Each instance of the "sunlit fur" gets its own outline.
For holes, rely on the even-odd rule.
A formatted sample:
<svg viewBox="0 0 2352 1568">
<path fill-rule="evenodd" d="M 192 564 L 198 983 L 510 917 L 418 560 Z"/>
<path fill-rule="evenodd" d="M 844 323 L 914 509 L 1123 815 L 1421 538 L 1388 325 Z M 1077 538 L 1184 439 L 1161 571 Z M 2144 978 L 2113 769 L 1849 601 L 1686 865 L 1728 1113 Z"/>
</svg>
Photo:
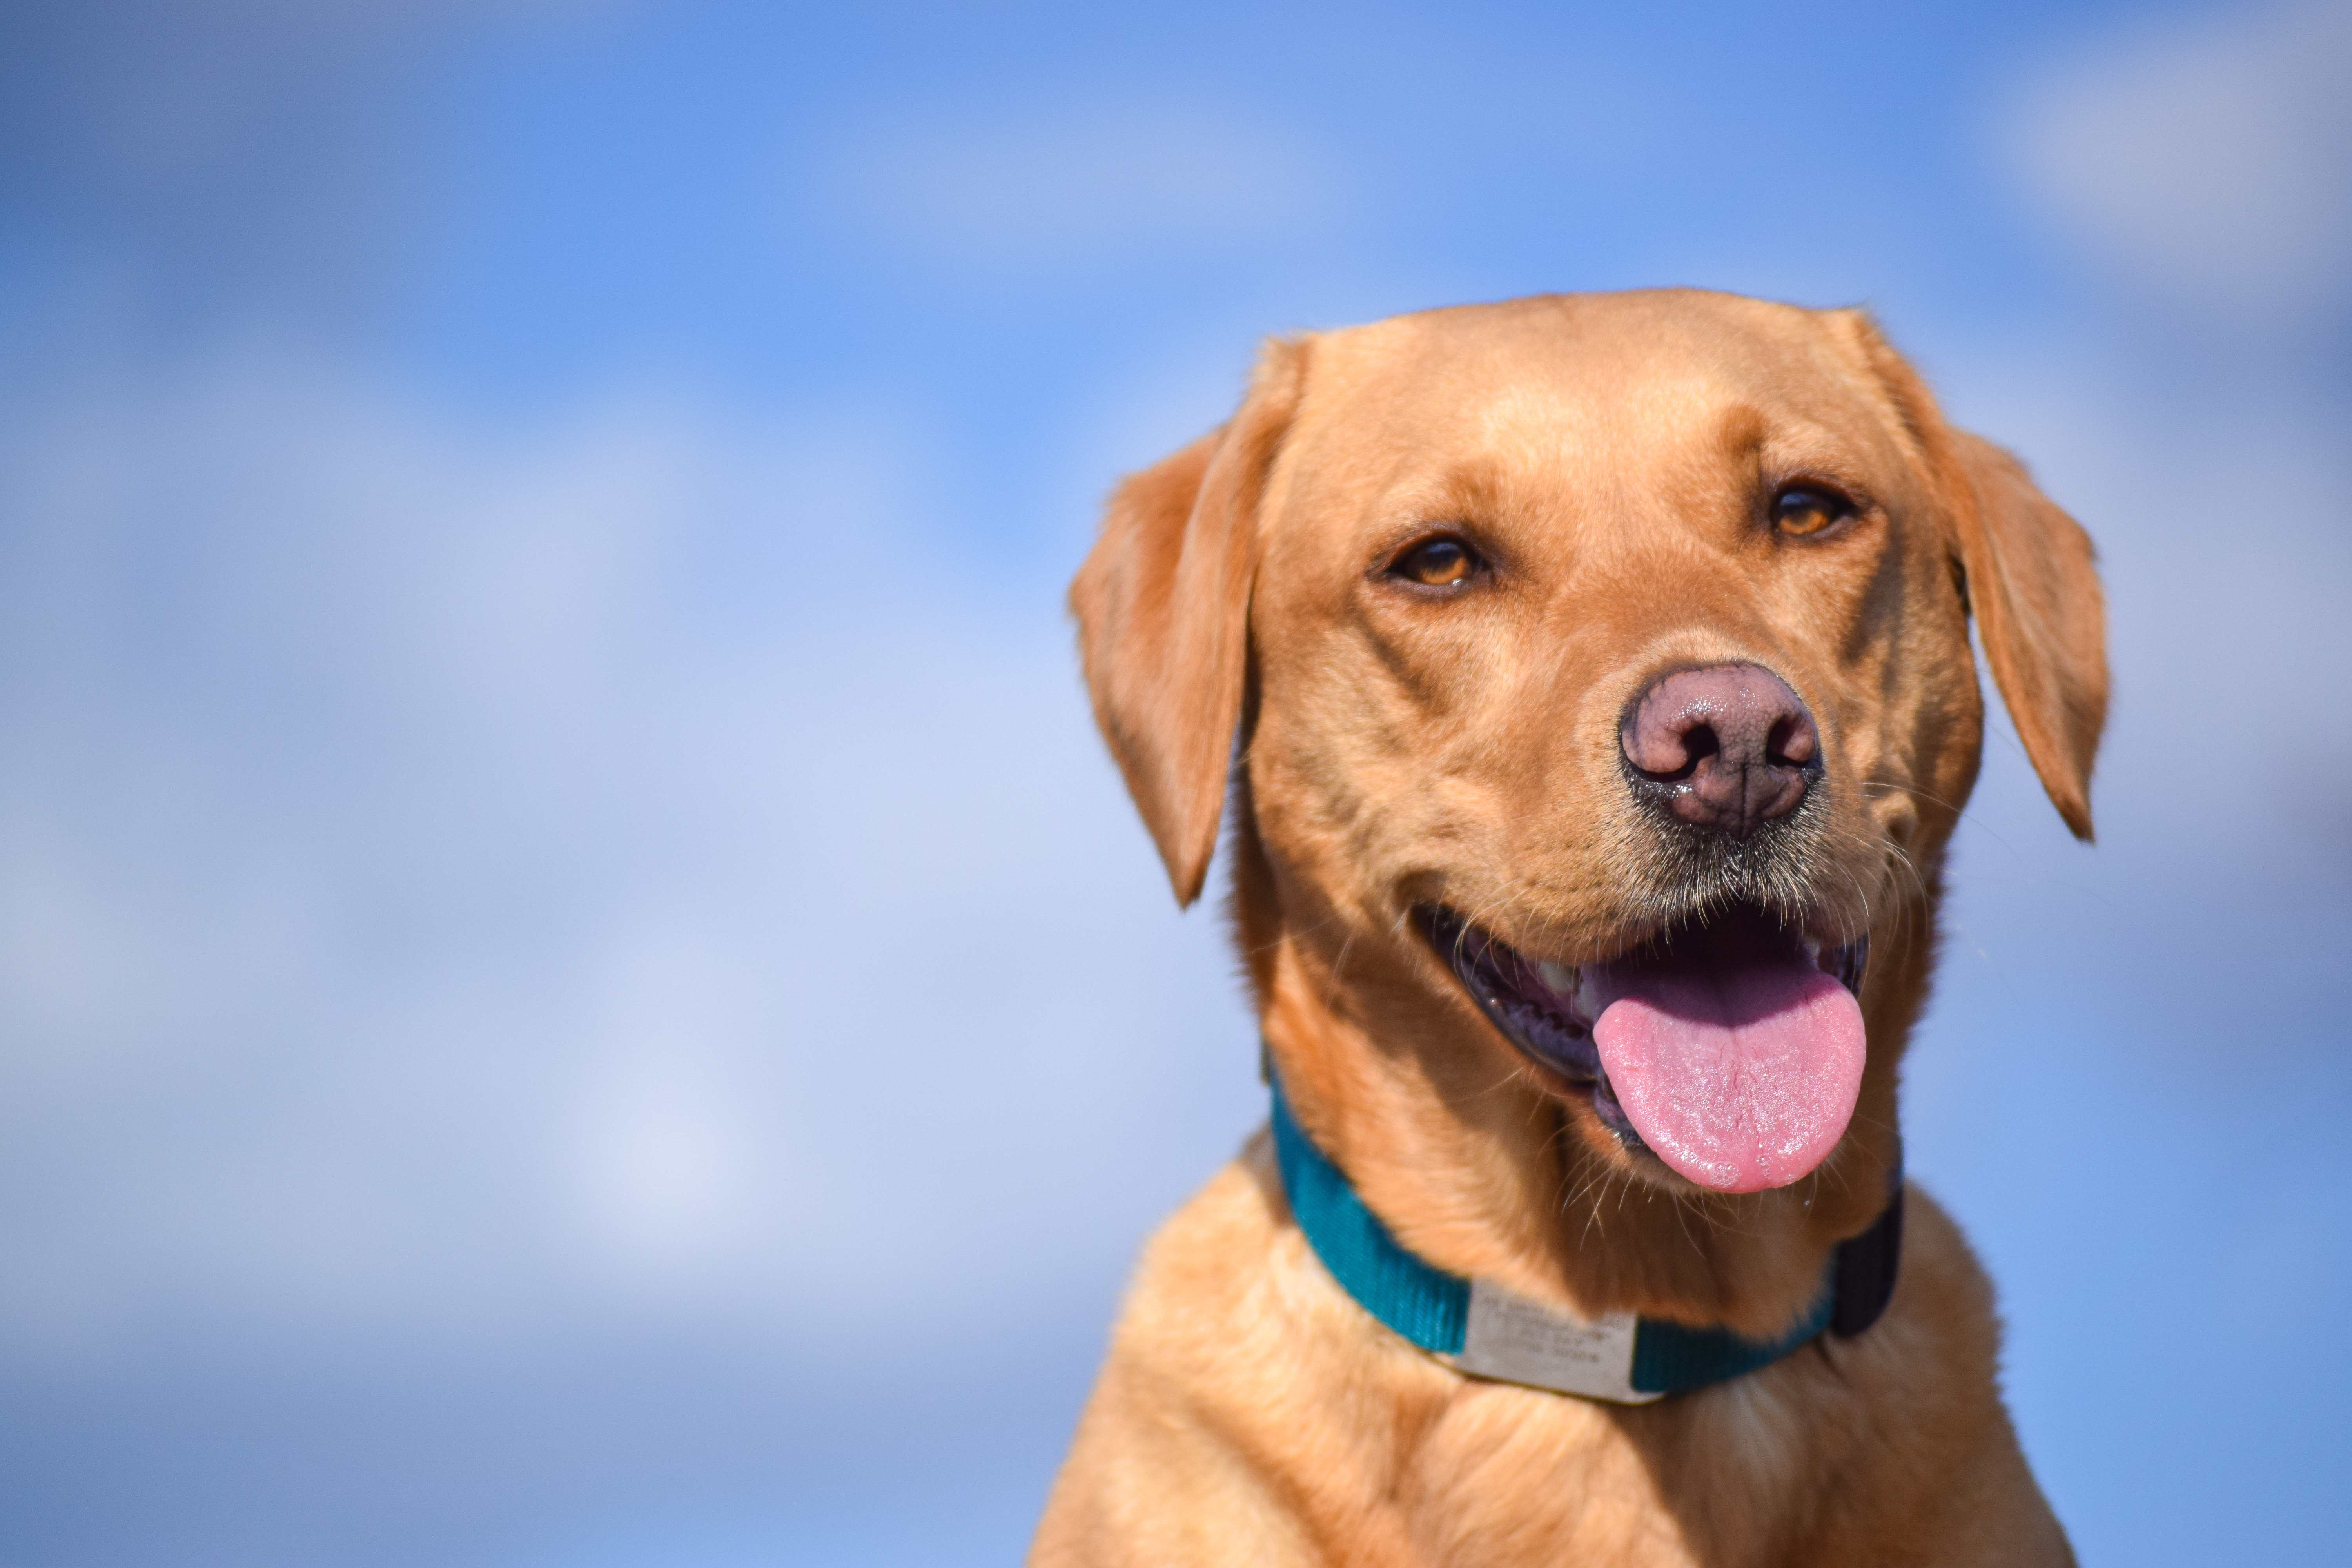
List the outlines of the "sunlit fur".
<svg viewBox="0 0 2352 1568">
<path fill-rule="evenodd" d="M 1968 614 L 2053 801 L 2080 834 L 2105 693 L 2100 603 L 2087 541 L 2003 453 L 1945 426 L 1926 391 L 1865 319 L 1685 291 L 1534 300 L 1429 313 L 1273 345 L 1232 425 L 1122 487 L 1072 595 L 1097 713 L 1183 901 L 1197 894 L 1224 808 L 1234 921 L 1265 1037 L 1302 1122 L 1406 1246 L 1441 1266 L 1587 1315 L 1622 1309 L 1772 1335 L 1811 1300 L 1832 1247 L 1873 1223 L 1898 1155 L 1896 1068 L 1927 986 L 1945 847 L 1977 770 L 1982 724 Z M 1631 1410 L 1460 1376 L 1381 1328 L 1320 1270 L 1291 1220 L 1261 1138 L 1151 1242 L 1035 1545 L 1037 1563 L 2048 1563 L 2070 1560 L 1998 1400 L 1990 1290 L 1957 1232 L 1914 1188 L 1901 1282 L 1885 1318 L 1853 1341 L 1827 1339 L 1737 1383 Z M 1738 1197 L 1703 1192 L 1606 1131 L 1590 1103 L 1524 1060 L 1482 1017 L 1411 915 L 1439 902 L 1532 958 L 1587 963 L 1695 921 L 1734 899 L 1764 906 L 1825 944 L 1868 937 L 1867 1066 L 1854 1119 L 1826 1162 L 1790 1187 Z M 1681 835 L 1639 806 L 1621 770 L 1619 719 L 1649 681 L 1676 667 L 1761 663 L 1804 698 L 1819 725 L 1825 773 L 1801 810 L 1742 847 Z M 1461 534 L 1486 566 L 1444 595 L 1398 583 L 1386 565 L 1438 529 Z M 1813 538 L 1781 535 L 1770 502 L 1795 478 L 1833 482 L 1855 510 Z"/>
</svg>

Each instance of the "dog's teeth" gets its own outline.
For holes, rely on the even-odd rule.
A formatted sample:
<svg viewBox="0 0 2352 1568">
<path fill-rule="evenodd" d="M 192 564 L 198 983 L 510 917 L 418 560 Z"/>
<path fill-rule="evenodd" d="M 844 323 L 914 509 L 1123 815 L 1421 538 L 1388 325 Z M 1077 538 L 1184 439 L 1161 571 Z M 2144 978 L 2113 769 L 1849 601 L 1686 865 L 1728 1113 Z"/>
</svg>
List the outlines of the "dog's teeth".
<svg viewBox="0 0 2352 1568">
<path fill-rule="evenodd" d="M 1539 962 L 1538 968 L 1544 984 L 1561 996 L 1571 995 L 1578 987 L 1580 978 L 1579 971 L 1548 960 Z"/>
</svg>

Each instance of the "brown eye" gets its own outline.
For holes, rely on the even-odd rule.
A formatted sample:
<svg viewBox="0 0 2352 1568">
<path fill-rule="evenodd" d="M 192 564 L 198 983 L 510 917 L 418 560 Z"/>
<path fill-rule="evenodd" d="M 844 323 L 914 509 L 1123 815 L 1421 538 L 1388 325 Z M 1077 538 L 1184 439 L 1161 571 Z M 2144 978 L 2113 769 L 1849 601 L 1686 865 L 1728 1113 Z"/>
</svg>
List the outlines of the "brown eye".
<svg viewBox="0 0 2352 1568">
<path fill-rule="evenodd" d="M 1772 515 L 1775 526 L 1781 534 L 1801 537 L 1820 532 L 1853 511 L 1852 505 L 1844 497 L 1826 489 L 1795 486 L 1780 491 L 1772 504 Z"/>
<path fill-rule="evenodd" d="M 1480 563 L 1478 556 L 1458 539 L 1441 537 L 1418 543 L 1401 555 L 1391 568 L 1392 574 L 1426 586 L 1445 587 L 1462 584 L 1474 574 Z"/>
</svg>

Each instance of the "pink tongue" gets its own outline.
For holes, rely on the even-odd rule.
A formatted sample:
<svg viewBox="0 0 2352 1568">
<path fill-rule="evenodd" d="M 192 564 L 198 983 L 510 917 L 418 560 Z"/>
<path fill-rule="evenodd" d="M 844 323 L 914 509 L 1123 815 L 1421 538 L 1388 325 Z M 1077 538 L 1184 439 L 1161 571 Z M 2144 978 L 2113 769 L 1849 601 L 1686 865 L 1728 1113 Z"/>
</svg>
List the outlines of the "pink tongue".
<svg viewBox="0 0 2352 1568">
<path fill-rule="evenodd" d="M 1808 963 L 1793 960 L 1702 969 L 1631 964 L 1607 966 L 1595 976 L 1606 1005 L 1594 1026 L 1593 1037 L 1615 1096 L 1647 1145 L 1672 1168 L 1701 1185 L 1733 1194 L 1785 1186 L 1814 1169 L 1842 1137 L 1856 1101 L 1865 1055 L 1864 1030 L 1858 1005 L 1843 985 Z"/>
</svg>

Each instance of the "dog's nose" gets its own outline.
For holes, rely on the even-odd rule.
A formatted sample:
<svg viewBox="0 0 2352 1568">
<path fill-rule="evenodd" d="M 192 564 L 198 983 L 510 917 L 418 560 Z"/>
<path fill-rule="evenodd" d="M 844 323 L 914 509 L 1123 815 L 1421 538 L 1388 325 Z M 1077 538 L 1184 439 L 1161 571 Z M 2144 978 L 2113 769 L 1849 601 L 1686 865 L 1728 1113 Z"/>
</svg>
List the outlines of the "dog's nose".
<svg viewBox="0 0 2352 1568">
<path fill-rule="evenodd" d="M 1819 732 L 1806 705 L 1780 677 L 1756 664 L 1736 664 L 1670 673 L 1649 687 L 1629 710 L 1621 726 L 1621 746 L 1636 776 L 1636 790 L 1652 796 L 1681 821 L 1744 837 L 1794 810 L 1822 772 Z"/>
</svg>

